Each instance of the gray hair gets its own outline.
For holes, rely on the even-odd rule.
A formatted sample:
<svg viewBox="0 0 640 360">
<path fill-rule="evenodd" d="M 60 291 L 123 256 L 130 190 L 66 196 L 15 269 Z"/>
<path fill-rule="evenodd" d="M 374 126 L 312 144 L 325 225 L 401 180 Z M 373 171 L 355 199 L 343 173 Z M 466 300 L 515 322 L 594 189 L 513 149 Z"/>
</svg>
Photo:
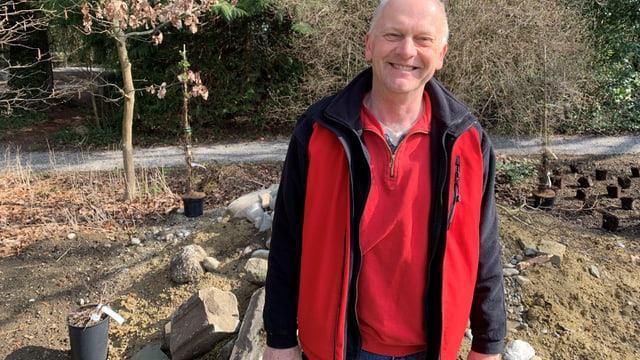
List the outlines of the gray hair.
<svg viewBox="0 0 640 360">
<path fill-rule="evenodd" d="M 385 7 L 389 0 L 380 0 L 380 2 L 376 8 L 372 19 L 370 23 L 369 32 L 373 34 L 373 32 L 384 7 Z M 448 43 L 449 33 L 449 29 L 446 10 L 445 6 L 444 1 L 439 1 L 440 6 L 441 5 L 444 16 L 444 20 L 445 30 L 443 38 L 443 45 Z"/>
</svg>

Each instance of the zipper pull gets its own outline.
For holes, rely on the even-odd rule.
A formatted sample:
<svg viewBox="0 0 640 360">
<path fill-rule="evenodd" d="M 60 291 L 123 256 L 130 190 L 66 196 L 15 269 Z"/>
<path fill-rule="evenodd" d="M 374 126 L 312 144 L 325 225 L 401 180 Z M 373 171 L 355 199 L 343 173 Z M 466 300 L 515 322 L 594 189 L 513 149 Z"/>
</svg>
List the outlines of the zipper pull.
<svg viewBox="0 0 640 360">
<path fill-rule="evenodd" d="M 454 184 L 452 200 L 451 206 L 447 221 L 447 229 L 449 229 L 451 225 L 455 211 L 456 205 L 462 199 L 459 193 L 460 171 L 460 156 L 456 157 L 455 169 Z"/>
</svg>

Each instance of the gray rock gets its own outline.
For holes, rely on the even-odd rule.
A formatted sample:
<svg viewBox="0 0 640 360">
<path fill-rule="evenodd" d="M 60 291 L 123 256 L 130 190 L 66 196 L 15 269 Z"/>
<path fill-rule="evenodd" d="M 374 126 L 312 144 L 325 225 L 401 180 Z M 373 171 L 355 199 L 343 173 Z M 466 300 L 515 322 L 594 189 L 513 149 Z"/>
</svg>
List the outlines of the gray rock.
<svg viewBox="0 0 640 360">
<path fill-rule="evenodd" d="M 250 220 L 260 213 L 264 212 L 262 203 L 261 202 L 261 195 L 270 193 L 270 189 L 262 189 L 244 195 L 232 201 L 227 207 L 226 211 L 234 218 L 245 218 Z"/>
<path fill-rule="evenodd" d="M 262 310 L 264 305 L 265 291 L 264 287 L 257 290 L 252 296 L 244 318 L 236 341 L 229 360 L 261 360 L 265 344 L 264 336 L 262 332 L 263 326 Z"/>
<path fill-rule="evenodd" d="M 206 257 L 206 258 L 202 260 L 202 265 L 206 271 L 211 272 L 215 271 L 219 266 L 220 265 L 220 261 L 213 257 Z"/>
<path fill-rule="evenodd" d="M 217 355 L 216 359 L 219 360 L 229 360 L 230 357 L 234 347 L 235 342 L 235 338 L 230 338 L 220 349 Z"/>
<path fill-rule="evenodd" d="M 171 323 L 170 321 L 165 324 L 163 331 L 163 341 L 161 349 L 166 352 L 170 352 L 170 348 L 171 330 Z"/>
<path fill-rule="evenodd" d="M 531 360 L 535 355 L 535 351 L 532 346 L 528 343 L 524 341 L 520 340 L 515 340 L 508 343 L 505 348 L 504 355 L 504 360 Z"/>
<path fill-rule="evenodd" d="M 597 266 L 593 265 L 592 265 L 590 266 L 589 266 L 588 270 L 591 275 L 598 279 L 601 277 L 600 272 Z"/>
<path fill-rule="evenodd" d="M 525 286 L 529 285 L 531 282 L 532 281 L 528 278 L 523 276 L 516 276 L 516 280 L 520 285 L 524 287 Z"/>
<path fill-rule="evenodd" d="M 257 249 L 259 250 L 255 250 L 251 255 L 252 258 L 257 258 L 261 259 L 268 260 L 269 254 L 269 250 L 263 249 Z"/>
<path fill-rule="evenodd" d="M 520 273 L 519 270 L 518 270 L 514 268 L 503 268 L 503 275 L 504 277 L 508 277 L 512 276 L 517 275 Z"/>
<path fill-rule="evenodd" d="M 245 208 L 243 212 L 247 220 L 254 224 L 256 228 L 260 228 L 266 213 L 258 201 Z"/>
<path fill-rule="evenodd" d="M 149 345 L 148 345 L 138 352 L 139 353 L 134 354 L 131 360 L 169 360 L 169 358 L 162 350 L 162 344 L 158 343 L 154 343 Z"/>
<path fill-rule="evenodd" d="M 267 189 L 258 190 L 240 197 L 231 202 L 227 207 L 226 212 L 231 215 L 233 219 L 245 218 L 251 222 L 261 233 L 271 229 L 272 221 L 271 214 L 264 209 L 273 209 L 275 205 L 275 197 L 277 193 L 278 184 L 276 184 Z"/>
<path fill-rule="evenodd" d="M 199 291 L 193 295 L 183 304 L 178 308 L 172 316 L 171 323 L 170 348 L 172 360 L 184 360 L 193 359 L 210 352 L 218 343 L 237 331 L 239 320 L 239 314 L 237 300 L 233 293 L 213 288 L 209 288 Z"/>
<path fill-rule="evenodd" d="M 172 260 L 170 266 L 170 276 L 173 281 L 179 284 L 198 281 L 204 274 L 204 269 L 201 263 L 207 256 L 207 255 L 204 249 L 198 245 L 189 245 L 182 248 Z"/>
<path fill-rule="evenodd" d="M 258 285 L 264 285 L 266 280 L 267 271 L 268 265 L 268 261 L 264 259 L 256 258 L 250 258 L 246 263 L 244 267 L 244 272 L 245 270 L 247 280 Z"/>
<path fill-rule="evenodd" d="M 173 232 L 172 233 L 170 229 L 163 229 L 155 231 L 154 232 L 153 236 L 154 235 L 156 240 L 158 241 L 169 242 L 174 242 L 175 236 Z"/>
<path fill-rule="evenodd" d="M 540 252 L 546 254 L 558 256 L 561 260 L 562 259 L 567 249 L 566 245 L 564 245 L 554 241 L 542 240 L 536 249 Z"/>
<path fill-rule="evenodd" d="M 521 237 L 517 239 L 518 244 L 523 251 L 525 251 L 528 249 L 535 249 L 537 246 L 537 241 L 531 238 L 523 238 Z"/>
<path fill-rule="evenodd" d="M 255 227 L 257 228 L 260 233 L 266 232 L 266 231 L 271 229 L 272 225 L 272 218 L 270 213 L 266 212 L 264 212 L 261 219 L 260 219 L 255 223 Z"/>
</svg>

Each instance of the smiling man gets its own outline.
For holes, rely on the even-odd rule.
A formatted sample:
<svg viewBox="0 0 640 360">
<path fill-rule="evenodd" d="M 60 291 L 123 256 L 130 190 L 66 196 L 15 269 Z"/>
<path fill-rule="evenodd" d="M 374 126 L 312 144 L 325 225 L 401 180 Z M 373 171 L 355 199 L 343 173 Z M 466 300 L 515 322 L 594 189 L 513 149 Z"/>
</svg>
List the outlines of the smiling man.
<svg viewBox="0 0 640 360">
<path fill-rule="evenodd" d="M 312 105 L 299 119 L 291 139 L 276 204 L 266 289 L 264 319 L 268 345 L 263 356 L 264 360 L 305 358 L 316 360 L 455 359 L 468 322 L 473 332 L 472 349 L 466 357 L 471 360 L 500 359 L 506 326 L 503 284 L 494 195 L 495 159 L 491 143 L 472 113 L 432 77 L 442 66 L 447 49 L 448 27 L 444 5 L 438 0 L 384 0 L 378 5 L 365 40 L 365 57 L 372 65 L 341 91 Z"/>
</svg>

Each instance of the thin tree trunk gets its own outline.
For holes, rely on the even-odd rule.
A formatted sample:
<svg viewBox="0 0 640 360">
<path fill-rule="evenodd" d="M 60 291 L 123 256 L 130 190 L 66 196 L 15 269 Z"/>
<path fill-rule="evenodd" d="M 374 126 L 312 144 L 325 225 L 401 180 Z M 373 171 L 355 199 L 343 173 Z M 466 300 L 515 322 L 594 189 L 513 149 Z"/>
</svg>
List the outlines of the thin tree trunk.
<svg viewBox="0 0 640 360">
<path fill-rule="evenodd" d="M 136 198 L 137 192 L 134 163 L 133 160 L 132 130 L 135 100 L 135 92 L 130 62 L 126 45 L 126 36 L 119 28 L 115 30 L 116 32 L 116 44 L 123 80 L 124 102 L 122 125 L 122 140 L 123 162 L 125 181 L 125 187 L 124 200 L 127 201 Z"/>
</svg>

